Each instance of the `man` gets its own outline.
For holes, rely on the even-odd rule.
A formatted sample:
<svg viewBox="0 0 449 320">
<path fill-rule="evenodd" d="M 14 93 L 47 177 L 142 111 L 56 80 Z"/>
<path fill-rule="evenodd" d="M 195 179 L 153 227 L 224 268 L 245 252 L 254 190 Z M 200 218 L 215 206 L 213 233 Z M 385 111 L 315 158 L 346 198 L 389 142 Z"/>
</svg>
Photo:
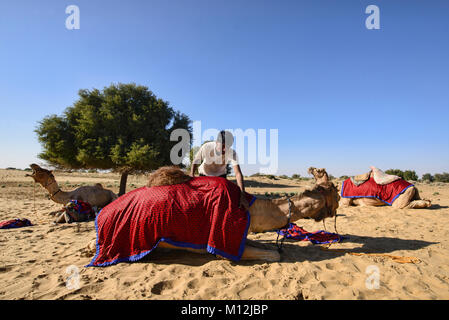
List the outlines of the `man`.
<svg viewBox="0 0 449 320">
<path fill-rule="evenodd" d="M 234 170 L 237 184 L 242 191 L 240 199 L 240 206 L 245 208 L 247 211 L 249 205 L 244 194 L 244 184 L 243 177 L 237 158 L 237 154 L 231 147 L 234 141 L 232 134 L 228 131 L 222 130 L 218 135 L 216 141 L 204 143 L 196 154 L 192 163 L 190 176 L 194 177 L 196 168 L 198 168 L 199 176 L 215 176 L 227 178 L 227 164 L 230 164 Z"/>
</svg>

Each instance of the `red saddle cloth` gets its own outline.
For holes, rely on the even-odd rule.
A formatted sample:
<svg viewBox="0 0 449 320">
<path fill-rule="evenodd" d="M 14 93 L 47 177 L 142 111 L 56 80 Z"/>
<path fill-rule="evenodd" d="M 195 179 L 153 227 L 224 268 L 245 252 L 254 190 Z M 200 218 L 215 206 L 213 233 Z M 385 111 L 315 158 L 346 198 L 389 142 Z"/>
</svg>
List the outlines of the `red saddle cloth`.
<svg viewBox="0 0 449 320">
<path fill-rule="evenodd" d="M 103 208 L 96 217 L 97 243 L 96 255 L 88 266 L 106 266 L 122 262 L 129 262 L 141 259 L 155 248 L 161 240 L 176 246 L 200 249 L 207 249 L 208 253 L 217 254 L 236 261 L 240 260 L 245 244 L 250 221 L 249 212 L 239 208 L 240 190 L 237 185 L 223 178 L 217 177 L 195 177 L 185 183 L 167 186 L 147 187 L 142 187 L 125 194 Z M 255 199 L 252 195 L 246 194 L 248 202 L 252 204 Z"/>
<path fill-rule="evenodd" d="M 372 177 L 371 178 L 358 186 L 353 183 L 350 178 L 346 179 L 343 183 L 341 191 L 341 197 L 347 198 L 351 198 L 372 197 L 377 198 L 391 206 L 395 199 L 407 189 L 414 185 L 402 179 L 393 182 L 385 185 L 380 185 L 376 183 Z"/>
</svg>

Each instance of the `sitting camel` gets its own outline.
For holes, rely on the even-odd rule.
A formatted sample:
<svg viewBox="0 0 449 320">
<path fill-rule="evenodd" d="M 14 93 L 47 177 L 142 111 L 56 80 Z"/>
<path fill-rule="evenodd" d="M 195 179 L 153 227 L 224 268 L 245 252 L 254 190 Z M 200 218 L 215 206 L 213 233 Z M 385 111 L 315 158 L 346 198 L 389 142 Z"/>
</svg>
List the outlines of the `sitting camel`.
<svg viewBox="0 0 449 320">
<path fill-rule="evenodd" d="M 338 190 L 329 179 L 325 169 L 318 169 L 311 167 L 308 172 L 314 176 L 316 183 L 312 190 L 307 190 L 299 194 L 289 198 L 271 199 L 255 199 L 253 203 L 249 209 L 250 221 L 248 232 L 255 232 L 257 233 L 271 231 L 285 227 L 291 222 L 306 218 L 312 218 L 316 221 L 321 221 L 328 217 L 335 217 L 339 199 Z M 176 167 L 161 167 L 149 176 L 149 180 L 148 187 L 178 184 L 188 182 L 192 178 Z M 280 255 L 278 251 L 258 248 L 255 242 L 246 239 L 245 246 L 241 258 L 243 260 L 255 260 L 276 261 L 280 261 Z M 200 253 L 207 253 L 206 249 L 195 249 L 182 246 L 177 246 L 160 240 L 158 247 L 185 250 Z M 87 255 L 94 254 L 96 250 L 96 240 L 92 240 L 87 247 Z M 149 187 L 147 192 L 152 191 Z M 133 238 L 127 241 L 134 241 Z"/>
<path fill-rule="evenodd" d="M 431 206 L 431 201 L 420 198 L 418 190 L 415 186 L 407 182 L 398 176 L 386 174 L 376 167 L 371 166 L 371 171 L 365 174 L 360 175 L 347 179 L 343 182 L 340 205 L 343 206 L 377 206 L 390 205 L 394 208 L 404 209 L 405 208 L 410 209 L 414 208 L 418 209 L 423 208 L 427 208 Z M 381 198 L 382 194 L 395 195 L 391 203 Z M 393 189 L 385 191 L 388 185 Z M 362 192 L 357 190 L 363 188 Z M 351 189 L 349 193 L 346 189 Z M 370 185 L 365 186 L 366 183 Z"/>
<path fill-rule="evenodd" d="M 71 200 L 76 200 L 89 203 L 93 207 L 95 206 L 100 208 L 105 206 L 117 198 L 117 195 L 111 191 L 103 188 L 101 184 L 98 183 L 93 186 L 82 186 L 72 191 L 68 192 L 62 191 L 58 185 L 52 172 L 42 168 L 36 164 L 31 164 L 30 166 L 33 171 L 31 175 L 27 174 L 25 175 L 32 177 L 34 181 L 41 184 L 50 194 L 50 199 L 57 203 L 65 205 Z"/>
</svg>

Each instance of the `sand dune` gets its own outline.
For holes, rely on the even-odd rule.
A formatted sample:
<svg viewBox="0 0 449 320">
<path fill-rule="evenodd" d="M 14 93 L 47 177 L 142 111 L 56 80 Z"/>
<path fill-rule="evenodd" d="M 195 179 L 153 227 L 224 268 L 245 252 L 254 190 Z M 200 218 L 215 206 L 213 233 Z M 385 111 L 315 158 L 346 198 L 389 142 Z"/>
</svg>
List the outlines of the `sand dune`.
<svg viewBox="0 0 449 320">
<path fill-rule="evenodd" d="M 28 218 L 35 226 L 18 229 L 0 230 L 0 299 L 449 299 L 449 184 L 416 184 L 422 197 L 431 199 L 434 205 L 430 208 L 422 210 L 363 207 L 339 208 L 337 226 L 339 232 L 350 237 L 345 242 L 333 245 L 330 249 L 345 249 L 345 252 L 323 250 L 308 242 L 286 241 L 282 261 L 277 263 L 251 262 L 236 263 L 206 255 L 158 249 L 139 262 L 125 263 L 103 268 L 84 268 L 92 260 L 81 252 L 88 242 L 96 237 L 94 222 L 54 225 L 48 213 L 62 207 L 47 199 L 46 191 L 38 185 L 35 190 L 35 201 L 33 201 L 33 184 L 30 178 L 24 178 L 24 171 L 0 170 L 0 220 Z M 119 177 L 113 174 L 68 174 L 56 173 L 56 178 L 64 190 L 74 189 L 76 185 L 99 182 L 117 193 Z M 274 181 L 253 177 L 247 192 L 263 194 L 267 192 L 300 192 L 312 182 L 282 179 Z M 419 258 L 420 262 L 415 264 L 400 264 L 385 256 L 356 256 L 348 253 L 377 253 Z M 275 248 L 276 233 L 249 234 L 249 239 L 258 240 L 265 246 Z M 307 220 L 296 222 L 310 232 L 323 229 L 323 224 Z M 132 176 L 129 180 L 128 191 L 145 184 L 145 176 Z M 372 280 L 372 270 L 379 272 L 379 288 Z M 333 221 L 326 221 L 327 230 L 333 231 Z"/>
</svg>

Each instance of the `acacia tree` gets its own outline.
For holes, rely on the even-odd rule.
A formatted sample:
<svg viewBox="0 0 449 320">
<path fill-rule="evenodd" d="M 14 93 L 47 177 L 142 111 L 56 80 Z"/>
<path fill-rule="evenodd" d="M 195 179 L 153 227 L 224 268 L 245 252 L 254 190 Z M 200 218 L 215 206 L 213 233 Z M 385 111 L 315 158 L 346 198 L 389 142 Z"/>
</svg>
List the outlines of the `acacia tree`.
<svg viewBox="0 0 449 320">
<path fill-rule="evenodd" d="M 40 121 L 35 131 L 44 150 L 38 156 L 57 168 L 74 169 L 110 169 L 121 174 L 119 196 L 125 193 L 128 174 L 133 173 L 143 173 L 161 166 L 172 164 L 170 160 L 170 150 L 178 141 L 170 141 L 170 133 L 176 129 L 186 129 L 191 136 L 190 119 L 184 114 L 171 108 L 167 102 L 156 97 L 147 87 L 134 84 L 111 84 L 101 91 L 97 89 L 78 91 L 79 98 L 73 105 L 65 110 L 62 116 L 52 115 L 46 117 Z"/>
</svg>

